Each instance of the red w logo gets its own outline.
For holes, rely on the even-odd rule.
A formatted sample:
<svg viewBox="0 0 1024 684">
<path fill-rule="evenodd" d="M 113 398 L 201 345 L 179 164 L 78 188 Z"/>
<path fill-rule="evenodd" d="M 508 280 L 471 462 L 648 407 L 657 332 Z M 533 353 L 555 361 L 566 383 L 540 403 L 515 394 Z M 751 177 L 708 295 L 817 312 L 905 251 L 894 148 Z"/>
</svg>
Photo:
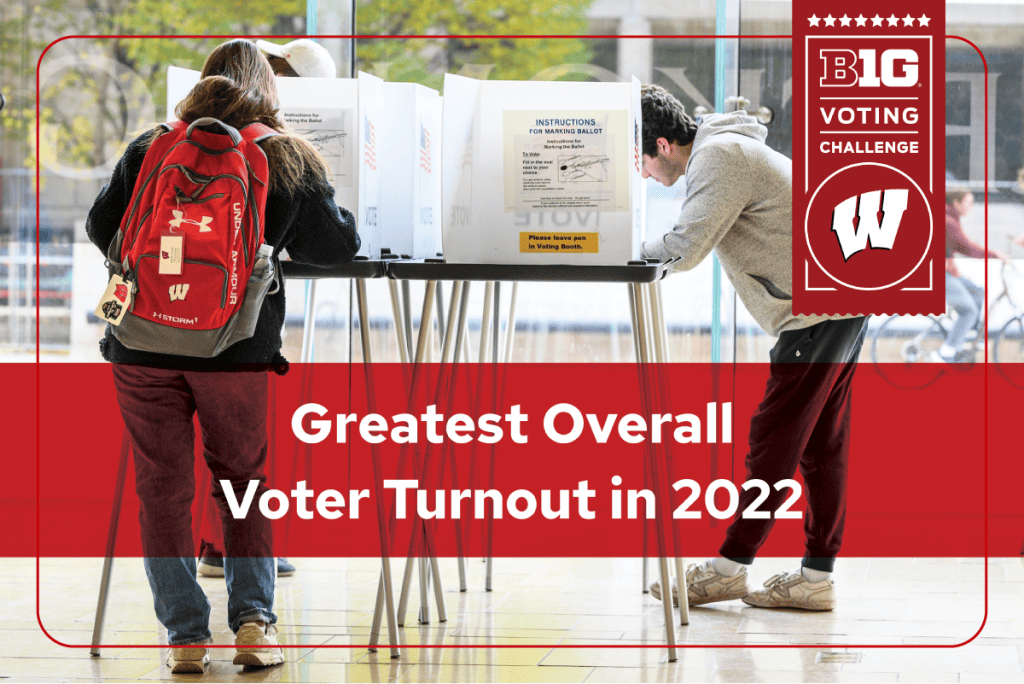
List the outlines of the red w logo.
<svg viewBox="0 0 1024 684">
<path fill-rule="evenodd" d="M 900 225 L 902 216 L 908 205 L 909 189 L 891 189 L 887 190 L 869 192 L 849 198 L 837 205 L 834 210 L 831 230 L 835 232 L 844 256 L 844 260 L 848 260 L 852 255 L 865 249 L 869 240 L 873 249 L 882 249 L 891 250 Z"/>
</svg>

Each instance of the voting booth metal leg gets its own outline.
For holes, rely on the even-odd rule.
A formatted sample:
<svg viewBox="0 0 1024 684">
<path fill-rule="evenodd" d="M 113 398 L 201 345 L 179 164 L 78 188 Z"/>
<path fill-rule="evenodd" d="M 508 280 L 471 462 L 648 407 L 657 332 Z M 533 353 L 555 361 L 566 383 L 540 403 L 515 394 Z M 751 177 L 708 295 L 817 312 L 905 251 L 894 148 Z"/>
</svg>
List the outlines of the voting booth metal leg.
<svg viewBox="0 0 1024 684">
<path fill-rule="evenodd" d="M 453 356 L 453 365 L 459 362 L 467 348 L 466 338 L 468 337 L 467 322 L 468 301 L 471 281 L 464 281 L 460 299 L 456 304 L 454 291 L 452 298 L 452 306 L 458 306 L 457 328 L 455 338 L 455 348 Z M 463 547 L 463 541 L 462 522 L 460 517 L 455 524 L 458 568 L 461 593 L 467 592 L 466 564 L 465 551 Z M 453 490 L 458 489 L 457 461 L 453 450 L 451 450 L 451 479 Z M 454 396 L 456 389 L 456 375 L 453 368 L 450 391 L 450 396 Z"/>
<path fill-rule="evenodd" d="M 412 402 L 413 393 L 416 389 L 416 368 L 424 362 L 426 351 L 426 335 L 429 328 L 432 315 L 435 281 L 427 281 L 425 285 L 425 291 L 419 331 L 415 351 L 412 382 L 408 390 Z M 418 535 L 414 528 L 410 543 L 410 548 L 406 560 L 398 607 L 398 624 L 404 626 L 408 605 L 409 593 L 418 545 Z M 402 287 L 403 311 L 406 323 L 405 329 L 407 344 L 411 347 L 411 321 L 409 289 L 409 281 L 402 281 Z M 421 585 L 421 604 L 420 619 L 424 618 L 425 594 Z"/>
<path fill-rule="evenodd" d="M 447 324 L 442 324 L 442 317 L 438 317 L 438 324 L 442 334 L 442 347 L 440 360 L 442 371 L 446 364 L 451 363 L 450 383 L 446 388 L 443 384 L 445 377 L 444 373 L 439 373 L 439 383 L 436 394 L 436 401 L 445 403 L 445 415 L 452 414 L 456 386 L 457 371 L 456 366 L 464 339 L 463 333 L 466 317 L 466 302 L 468 297 L 469 281 L 454 281 L 452 287 Z M 457 560 L 460 582 L 460 592 L 466 592 L 465 561 L 462 545 L 462 528 L 461 519 L 456 518 L 454 522 L 457 552 Z M 451 463 L 453 488 L 457 488 L 456 461 L 452 447 L 450 442 L 443 447 L 439 463 L 438 476 L 439 482 L 443 480 L 446 462 L 450 457 Z M 438 301 L 439 313 L 442 309 L 442 301 Z M 440 585 L 438 580 L 436 587 Z"/>
<path fill-rule="evenodd" d="M 420 590 L 421 606 L 419 616 L 421 623 L 425 624 L 430 622 L 428 590 L 433 579 L 435 598 L 437 604 L 439 621 L 446 621 L 446 613 L 438 562 L 434 552 L 434 546 L 431 529 L 424 521 L 417 519 L 414 525 L 399 604 L 399 624 L 404 624 L 404 615 L 407 608 L 414 560 L 420 534 L 422 529 L 423 550 L 420 559 Z M 411 393 L 411 399 L 417 390 L 416 373 L 425 361 L 431 325 L 433 303 L 437 285 L 436 281 L 426 281 L 420 327 L 418 332 Z M 417 463 L 415 453 L 413 459 L 415 468 Z"/>
<path fill-rule="evenodd" d="M 308 363 L 312 361 L 314 337 L 315 329 L 315 313 L 317 282 L 315 279 L 307 280 L 307 289 L 306 293 L 302 345 L 300 359 L 302 363 Z"/>
<path fill-rule="evenodd" d="M 402 307 L 405 320 L 404 329 L 406 340 L 406 348 L 410 351 L 410 357 L 413 349 L 412 334 L 412 319 L 410 285 L 410 281 L 401 281 L 401 290 L 403 307 Z"/>
<path fill-rule="evenodd" d="M 114 497 L 99 591 L 90 654 L 95 657 L 99 656 L 109 592 L 116 539 L 124 488 L 125 484 L 128 458 L 131 452 L 131 440 L 127 429 L 124 430 L 115 484 Z"/>
<path fill-rule="evenodd" d="M 443 372 L 439 373 L 439 384 L 435 393 L 435 403 L 440 403 L 442 399 L 442 391 L 448 389 L 446 415 L 451 413 L 454 384 L 454 366 L 457 362 L 457 351 L 455 347 L 456 331 L 461 329 L 462 318 L 458 318 L 459 314 L 459 305 L 465 285 L 461 280 L 452 283 L 451 300 L 447 320 L 443 322 L 443 300 L 440 287 L 437 289 L 438 325 L 442 340 L 440 362 L 442 372 L 450 357 L 453 369 L 451 386 L 445 388 L 443 384 L 444 378 Z M 432 574 L 427 577 L 428 585 L 432 579 L 438 613 L 438 621 L 443 622 L 447 621 L 446 607 L 443 594 L 443 588 L 439 567 L 432 542 L 427 544 L 430 549 L 429 568 Z M 442 448 L 439 460 L 439 480 L 443 475 L 446 451 Z M 462 553 L 459 553 L 460 579 L 464 573 Z M 429 458 L 431 450 L 428 445 L 424 471 L 429 465 Z M 460 522 L 456 521 L 456 534 L 459 535 L 461 528 Z M 454 469 L 454 455 L 452 459 Z"/>
<path fill-rule="evenodd" d="M 485 376 L 483 369 L 488 357 L 490 340 L 489 335 L 491 329 L 489 323 L 491 315 L 494 286 L 493 281 L 486 281 L 485 283 L 477 360 L 480 370 L 477 374 L 475 391 L 467 384 L 470 394 L 473 398 L 473 410 L 479 413 L 484 392 L 484 384 Z M 474 489 L 477 482 L 478 455 L 479 442 L 475 441 L 471 443 L 471 448 L 467 486 Z M 470 539 L 473 529 L 473 519 L 470 517 L 465 520 L 466 538 Z M 468 328 L 466 346 L 468 347 Z M 467 382 L 471 381 L 468 374 Z"/>
<path fill-rule="evenodd" d="M 677 659 L 674 616 L 672 610 L 672 595 L 667 554 L 667 541 L 665 533 L 666 514 L 671 515 L 659 483 L 659 473 L 657 467 L 657 455 L 652 445 L 648 444 L 646 448 L 647 458 L 650 464 L 651 479 L 656 488 L 655 497 L 659 509 L 656 521 L 656 526 L 659 555 L 659 570 L 667 643 L 669 647 L 669 661 L 674 663 Z M 645 289 L 642 284 L 632 284 L 630 290 L 634 315 L 634 333 L 637 337 L 636 345 L 639 351 L 641 396 L 645 415 L 650 413 L 650 392 L 652 381 L 649 371 L 650 355 L 649 351 L 651 347 L 648 322 Z M 680 588 L 680 603 L 685 600 L 685 580 Z"/>
<path fill-rule="evenodd" d="M 492 337 L 493 341 L 492 358 L 492 410 L 498 412 L 498 365 L 500 357 L 500 284 L 497 280 L 494 284 L 493 305 L 493 322 Z M 487 521 L 487 539 L 486 546 L 487 550 L 485 591 L 492 592 L 493 562 L 493 506 L 488 510 Z M 490 451 L 489 489 L 495 489 L 496 444 L 491 443 Z"/>
<path fill-rule="evenodd" d="M 511 362 L 514 339 L 516 306 L 518 286 L 518 282 L 513 282 L 510 298 L 510 307 L 506 327 L 506 337 L 503 362 L 507 364 Z"/>
<path fill-rule="evenodd" d="M 490 329 L 489 325 L 494 295 L 494 282 L 488 281 L 485 285 L 483 308 L 481 319 L 480 336 L 480 343 L 478 359 L 478 363 L 485 364 L 489 355 L 490 343 Z"/>
<path fill-rule="evenodd" d="M 390 558 L 390 548 L 387 517 L 383 505 L 383 493 L 380 489 L 382 475 L 379 456 L 376 445 L 371 445 L 373 467 L 378 499 L 377 511 L 382 553 L 382 568 L 379 580 L 375 613 L 370 636 L 370 651 L 377 652 L 375 647 L 379 642 L 382 612 L 386 609 L 387 613 L 389 641 L 391 645 L 391 658 L 400 658 L 399 639 L 395 609 Z M 365 280 L 356 279 L 355 284 L 360 324 L 360 336 L 366 380 L 368 407 L 373 412 L 375 386 L 372 380 L 372 355 L 369 334 L 368 313 Z"/>
<path fill-rule="evenodd" d="M 639 313 L 633 285 L 629 285 L 628 289 L 633 333 L 634 350 L 636 362 L 639 363 L 646 352 L 641 351 L 637 324 Z M 649 594 L 649 532 L 648 527 L 645 523 L 642 532 L 642 593 Z M 644 470 L 644 489 L 651 491 L 651 486 L 649 467 L 645 459 Z"/>
<path fill-rule="evenodd" d="M 388 282 L 392 308 L 392 315 L 399 353 L 399 357 L 402 364 L 408 364 L 410 355 L 404 324 L 405 318 L 397 281 L 389 279 Z"/>
<path fill-rule="evenodd" d="M 655 357 L 655 363 L 660 364 L 669 362 L 667 343 L 667 334 L 661 292 L 661 281 L 655 281 L 649 284 L 649 293 L 651 316 L 651 326 L 653 334 Z M 672 528 L 673 543 L 676 554 L 674 560 L 676 577 L 680 587 L 680 597 L 686 585 L 684 566 L 684 560 L 680 557 L 681 547 L 678 525 L 672 518 L 668 523 Z M 689 623 L 688 601 L 680 599 L 680 624 L 685 625 Z M 672 454 L 666 454 L 666 473 L 670 483 L 675 481 Z M 668 406 L 665 383 L 656 380 L 663 405 Z"/>
</svg>

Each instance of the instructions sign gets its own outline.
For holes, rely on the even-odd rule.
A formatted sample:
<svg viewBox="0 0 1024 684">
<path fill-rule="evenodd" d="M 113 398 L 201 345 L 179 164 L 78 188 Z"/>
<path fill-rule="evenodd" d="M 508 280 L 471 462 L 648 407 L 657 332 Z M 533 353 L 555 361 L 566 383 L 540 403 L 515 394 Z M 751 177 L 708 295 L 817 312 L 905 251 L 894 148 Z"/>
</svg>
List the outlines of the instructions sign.
<svg viewBox="0 0 1024 684">
<path fill-rule="evenodd" d="M 535 252 L 566 252 L 599 253 L 600 234 L 596 232 L 585 233 L 579 232 L 557 233 L 543 232 L 520 232 L 520 253 Z"/>
<path fill-rule="evenodd" d="M 622 153 L 622 141 L 612 131 L 628 130 L 628 112 L 623 110 L 560 111 L 512 111 L 503 113 L 504 153 L 504 207 L 506 212 L 574 210 L 629 211 L 628 164 Z"/>
<path fill-rule="evenodd" d="M 282 107 L 281 118 L 300 136 L 304 138 L 314 146 L 326 162 L 331 174 L 332 185 L 337 189 L 355 187 L 355 155 L 353 151 L 356 140 L 353 129 L 353 110 L 321 107 L 310 107 L 294 108 Z"/>
</svg>

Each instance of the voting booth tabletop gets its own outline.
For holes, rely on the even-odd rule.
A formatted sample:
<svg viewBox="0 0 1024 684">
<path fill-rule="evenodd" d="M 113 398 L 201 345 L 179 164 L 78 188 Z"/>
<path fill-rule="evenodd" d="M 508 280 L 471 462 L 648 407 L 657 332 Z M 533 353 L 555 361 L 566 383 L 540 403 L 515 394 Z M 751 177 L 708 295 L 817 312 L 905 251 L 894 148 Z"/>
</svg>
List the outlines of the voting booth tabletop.
<svg viewBox="0 0 1024 684">
<path fill-rule="evenodd" d="M 651 283 L 665 277 L 669 271 L 668 265 L 657 262 L 636 261 L 620 266 L 582 265 L 526 265 L 449 263 L 429 261 L 394 261 L 387 264 L 386 272 L 389 278 L 401 280 L 418 280 L 552 282 L 596 282 Z"/>
<path fill-rule="evenodd" d="M 330 267 L 320 267 L 288 261 L 281 261 L 282 276 L 286 278 L 303 279 L 336 278 L 350 278 L 369 279 L 385 277 L 386 273 L 384 262 L 362 258 L 358 258 L 348 263 Z"/>
<path fill-rule="evenodd" d="M 654 261 L 635 261 L 620 266 L 469 264 L 413 260 L 372 260 L 358 258 L 352 262 L 325 268 L 287 261 L 281 261 L 282 276 L 292 279 L 347 278 L 370 279 L 386 277 L 398 280 L 451 281 L 561 282 L 591 282 L 652 283 L 665 277 L 669 272 L 669 265 Z"/>
</svg>

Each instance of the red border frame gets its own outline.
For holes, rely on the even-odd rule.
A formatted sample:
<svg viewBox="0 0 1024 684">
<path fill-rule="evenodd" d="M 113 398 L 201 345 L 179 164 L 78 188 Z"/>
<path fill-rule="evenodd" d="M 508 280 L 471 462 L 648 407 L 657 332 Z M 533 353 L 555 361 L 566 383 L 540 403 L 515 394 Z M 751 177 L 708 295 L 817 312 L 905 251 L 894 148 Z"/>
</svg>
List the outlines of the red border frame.
<svg viewBox="0 0 1024 684">
<path fill-rule="evenodd" d="M 36 77 L 36 386 L 36 475 L 36 521 L 37 541 L 36 564 L 36 619 L 41 631 L 54 643 L 67 648 L 177 648 L 169 645 L 117 644 L 65 644 L 48 633 L 40 617 L 40 568 L 39 545 L 40 524 L 39 509 L 41 497 L 39 473 L 41 465 L 40 442 L 41 429 L 39 291 L 40 263 L 39 242 L 40 226 L 40 93 L 39 70 L 43 59 L 50 48 L 63 41 L 75 39 L 230 39 L 239 38 L 272 40 L 310 38 L 359 40 L 364 39 L 475 39 L 703 39 L 792 39 L 792 35 L 591 35 L 273 35 L 250 36 L 218 35 L 74 35 L 58 38 L 46 46 L 37 60 Z M 673 646 L 666 644 L 491 644 L 469 645 L 445 644 L 377 644 L 377 653 L 394 646 L 401 648 L 432 649 L 458 648 L 475 649 L 515 648 L 588 649 L 675 648 L 788 649 L 900 649 L 957 648 L 965 646 L 979 637 L 987 622 L 989 605 L 988 504 L 988 461 L 989 451 L 988 428 L 988 330 L 986 325 L 985 336 L 986 353 L 984 361 L 983 408 L 986 419 L 983 431 L 984 554 L 984 591 L 985 613 L 981 624 L 975 634 L 961 643 L 948 645 L 944 644 L 702 644 L 678 643 Z M 962 36 L 946 35 L 945 40 L 960 40 L 974 48 L 982 60 L 985 78 L 985 106 L 984 139 L 988 140 L 989 75 L 987 62 L 981 48 Z M 984 216 L 986 252 L 988 248 L 988 188 L 989 168 L 988 147 L 986 143 L 984 168 L 985 184 Z M 282 644 L 282 648 L 369 648 L 370 644 L 326 644 L 311 647 L 307 644 Z M 989 268 L 987 259 L 984 266 L 986 298 L 987 297 Z M 234 648 L 234 644 L 210 644 L 208 648 Z"/>
</svg>

